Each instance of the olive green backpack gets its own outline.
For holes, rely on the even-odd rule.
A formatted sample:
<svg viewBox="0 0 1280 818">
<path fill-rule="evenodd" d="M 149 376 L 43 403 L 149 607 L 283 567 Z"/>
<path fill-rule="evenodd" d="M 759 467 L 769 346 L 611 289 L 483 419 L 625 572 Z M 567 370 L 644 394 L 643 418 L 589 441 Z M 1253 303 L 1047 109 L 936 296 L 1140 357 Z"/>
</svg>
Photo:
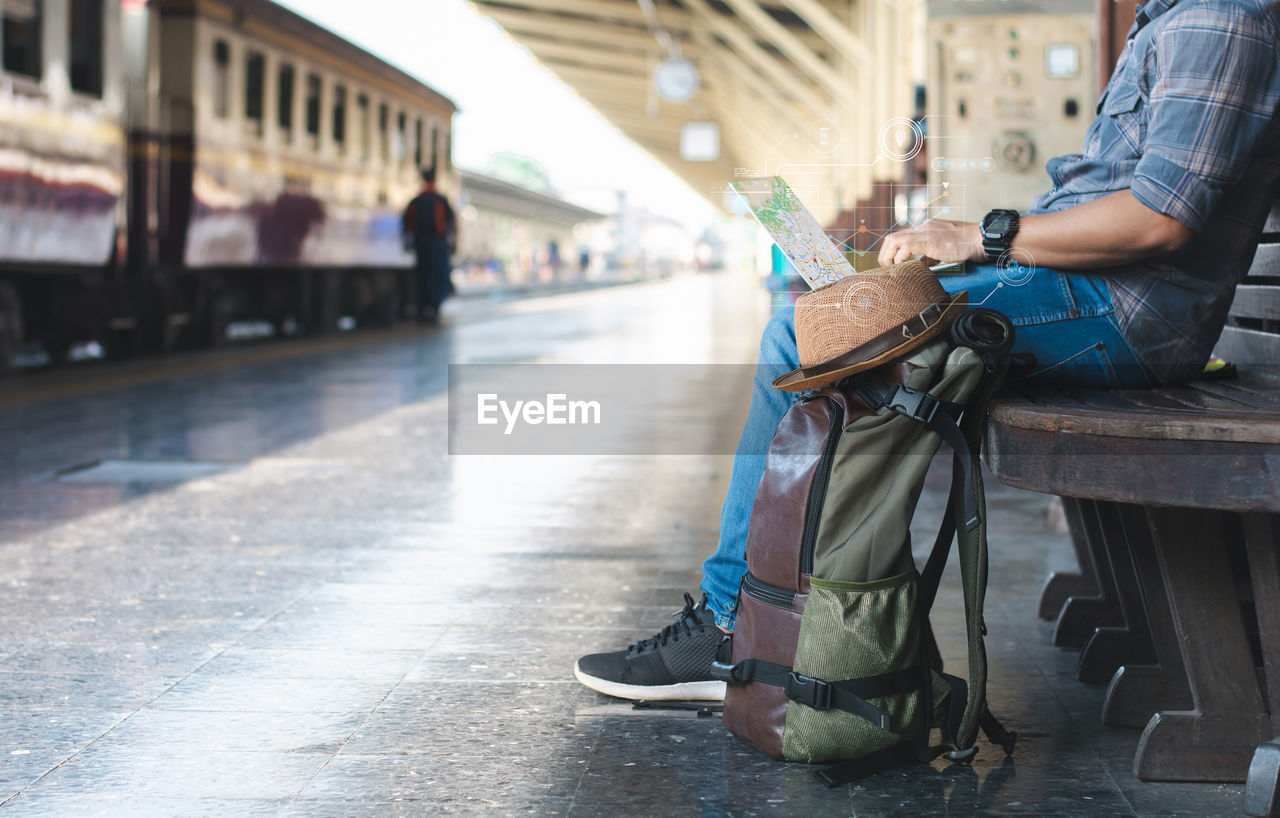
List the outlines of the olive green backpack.
<svg viewBox="0 0 1280 818">
<path fill-rule="evenodd" d="M 729 730 L 775 758 L 806 762 L 843 762 L 816 773 L 829 787 L 906 762 L 930 760 L 943 752 L 959 763 L 973 758 L 978 728 L 1010 754 L 1017 735 L 1005 732 L 987 710 L 983 604 L 987 580 L 987 546 L 979 452 L 986 403 L 1003 378 L 1013 331 L 1004 315 L 973 308 L 956 320 L 947 334 L 913 351 L 908 357 L 802 396 L 782 420 L 769 450 L 754 505 L 747 546 L 748 572 L 741 581 L 735 630 L 724 642 L 712 673 L 728 683 L 723 718 Z M 943 673 L 928 617 L 953 539 L 957 541 L 964 596 L 969 661 L 967 680 Z M 917 573 L 908 530 L 932 458 L 944 440 L 954 449 L 952 490 L 948 509 L 927 566 Z M 942 744 L 930 746 L 930 730 L 940 728 Z"/>
</svg>

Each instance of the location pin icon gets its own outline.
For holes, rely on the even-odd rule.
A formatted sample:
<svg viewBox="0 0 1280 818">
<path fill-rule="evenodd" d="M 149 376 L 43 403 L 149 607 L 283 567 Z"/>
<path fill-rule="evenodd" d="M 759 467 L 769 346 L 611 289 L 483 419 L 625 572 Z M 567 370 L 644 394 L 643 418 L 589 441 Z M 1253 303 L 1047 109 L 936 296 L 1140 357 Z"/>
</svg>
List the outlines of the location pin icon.
<svg viewBox="0 0 1280 818">
<path fill-rule="evenodd" d="M 895 135 L 896 141 L 899 147 L 903 147 L 907 140 L 907 136 L 905 132 L 899 131 Z"/>
</svg>

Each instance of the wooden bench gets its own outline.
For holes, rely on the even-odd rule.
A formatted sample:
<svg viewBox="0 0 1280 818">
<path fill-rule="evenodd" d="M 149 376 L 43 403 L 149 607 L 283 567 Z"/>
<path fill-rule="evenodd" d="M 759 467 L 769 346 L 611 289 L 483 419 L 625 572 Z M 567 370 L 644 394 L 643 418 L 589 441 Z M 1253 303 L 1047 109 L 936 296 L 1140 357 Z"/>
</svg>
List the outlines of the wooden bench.
<svg viewBox="0 0 1280 818">
<path fill-rule="evenodd" d="M 1055 643 L 1080 648 L 1079 677 L 1108 685 L 1103 715 L 1108 724 L 1144 727 L 1133 766 L 1140 780 L 1248 781 L 1247 800 L 1251 814 L 1276 813 L 1276 790 L 1280 769 L 1280 731 L 1280 202 L 1276 202 L 1246 282 L 1240 286 L 1216 353 L 1239 366 L 1240 377 L 1150 390 L 1009 391 L 991 406 L 986 456 L 989 467 L 1007 485 L 1062 495 L 1081 571 L 1051 577 L 1042 594 L 1041 615 L 1056 618 Z"/>
</svg>

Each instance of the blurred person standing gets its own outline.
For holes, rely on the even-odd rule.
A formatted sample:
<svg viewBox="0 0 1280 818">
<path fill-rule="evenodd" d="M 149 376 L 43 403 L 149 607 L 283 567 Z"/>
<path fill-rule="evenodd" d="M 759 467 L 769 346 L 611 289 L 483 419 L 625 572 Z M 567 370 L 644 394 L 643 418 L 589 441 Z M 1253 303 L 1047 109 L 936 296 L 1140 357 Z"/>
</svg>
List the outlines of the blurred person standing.
<svg viewBox="0 0 1280 818">
<path fill-rule="evenodd" d="M 439 322 L 441 305 L 454 290 L 451 278 L 451 258 L 456 249 L 456 221 L 454 212 L 446 197 L 436 190 L 435 169 L 422 170 L 423 190 L 406 206 L 402 221 L 405 246 L 413 249 L 416 257 L 417 285 L 417 319 L 434 325 Z"/>
</svg>

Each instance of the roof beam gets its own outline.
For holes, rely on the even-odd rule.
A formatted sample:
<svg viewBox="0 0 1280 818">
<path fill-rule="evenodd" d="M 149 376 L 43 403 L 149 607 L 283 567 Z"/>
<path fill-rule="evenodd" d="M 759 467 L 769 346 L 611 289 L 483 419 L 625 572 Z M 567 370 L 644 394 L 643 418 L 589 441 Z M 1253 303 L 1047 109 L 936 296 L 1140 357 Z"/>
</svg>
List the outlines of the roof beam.
<svg viewBox="0 0 1280 818">
<path fill-rule="evenodd" d="M 530 38 L 523 41 L 523 45 L 543 62 L 572 63 L 584 66 L 596 66 L 627 71 L 650 73 L 660 60 L 661 56 L 656 46 L 649 56 L 594 47 L 587 47 L 577 44 L 549 41 L 535 41 Z"/>
<path fill-rule="evenodd" d="M 759 87 L 751 84 L 748 78 L 755 75 L 736 72 L 731 66 L 732 60 L 722 61 L 718 58 L 713 60 L 714 65 L 707 66 L 707 72 L 712 80 L 715 90 L 727 92 L 742 105 L 737 110 L 754 112 L 759 115 L 756 127 L 768 131 L 783 133 L 799 127 L 802 121 L 795 118 L 803 113 L 797 108 L 786 104 L 772 94 L 761 93 Z"/>
<path fill-rule="evenodd" d="M 865 41 L 818 0 L 780 0 L 789 8 L 804 20 L 812 30 L 833 46 L 836 50 L 852 63 L 862 70 L 868 70 L 871 65 L 871 50 Z"/>
<path fill-rule="evenodd" d="M 501 7 L 484 6 L 483 13 L 493 19 L 514 35 L 533 34 L 560 41 L 577 40 L 600 47 L 624 48 L 643 53 L 651 51 L 658 47 L 656 40 L 646 30 L 584 21 L 575 21 L 538 13 Z"/>
<path fill-rule="evenodd" d="M 709 60 L 719 67 L 710 69 L 713 76 L 718 75 L 722 78 L 722 84 L 731 84 L 742 89 L 744 93 L 755 99 L 754 108 L 764 107 L 771 110 L 781 119 L 796 125 L 814 119 L 814 113 L 800 104 L 788 98 L 781 84 L 771 77 L 758 75 L 736 52 L 715 44 L 709 34 L 704 31 L 695 34 Z M 771 93 L 771 88 L 778 93 Z"/>
<path fill-rule="evenodd" d="M 586 67 L 558 64 L 554 66 L 555 72 L 565 81 L 572 85 L 581 84 L 607 89 L 615 88 L 621 90 L 638 91 L 643 98 L 650 90 L 651 82 L 648 76 L 636 73 L 623 73 Z"/>
<path fill-rule="evenodd" d="M 768 118 L 757 118 L 746 113 L 753 110 L 750 106 L 750 101 L 731 89 L 722 88 L 711 98 L 711 107 L 715 114 L 714 118 L 721 123 L 722 139 L 733 142 L 741 148 L 737 152 L 742 160 L 750 160 L 752 168 L 762 168 L 770 153 L 789 142 L 787 131 L 778 127 L 779 123 Z"/>
<path fill-rule="evenodd" d="M 615 21 L 631 25 L 648 26 L 650 22 L 636 0 L 471 0 L 485 13 L 515 7 L 536 12 L 557 12 L 582 16 L 602 21 Z M 658 24 L 668 31 L 686 31 L 699 25 L 692 15 L 667 6 L 657 6 Z"/>
<path fill-rule="evenodd" d="M 833 100 L 841 100 L 848 95 L 850 87 L 831 66 L 817 56 L 812 50 L 766 12 L 756 0 L 725 0 L 737 14 L 783 53 L 799 68 L 827 91 Z"/>
<path fill-rule="evenodd" d="M 812 117 L 821 117 L 829 105 L 816 90 L 798 78 L 793 72 L 791 66 L 772 56 L 757 44 L 754 38 L 728 17 L 713 10 L 705 0 L 681 0 L 705 21 L 713 32 L 723 38 L 765 77 L 771 79 L 772 83 L 809 110 Z"/>
</svg>

